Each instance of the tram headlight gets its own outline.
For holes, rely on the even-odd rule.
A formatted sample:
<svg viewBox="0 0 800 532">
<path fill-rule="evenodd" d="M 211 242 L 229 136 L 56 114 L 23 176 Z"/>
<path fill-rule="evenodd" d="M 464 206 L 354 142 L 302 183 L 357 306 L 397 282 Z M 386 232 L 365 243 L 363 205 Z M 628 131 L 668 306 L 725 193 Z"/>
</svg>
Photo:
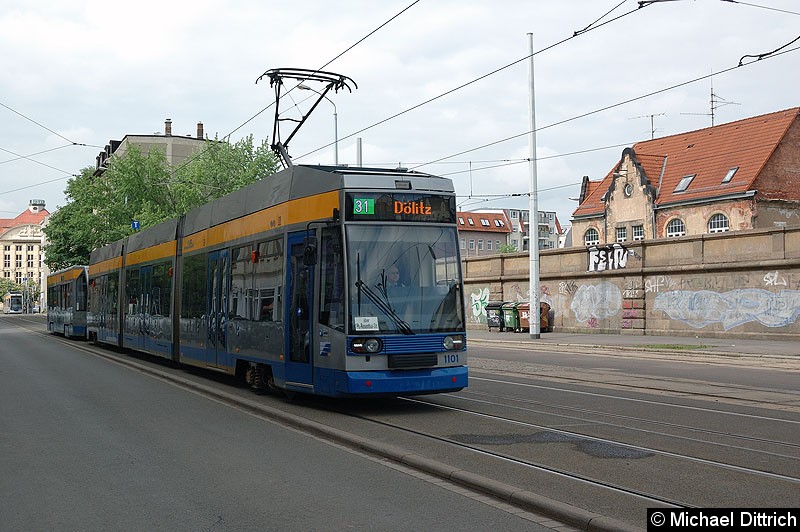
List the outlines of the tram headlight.
<svg viewBox="0 0 800 532">
<path fill-rule="evenodd" d="M 373 354 L 382 351 L 383 347 L 382 340 L 375 338 L 360 338 L 352 340 L 351 345 L 351 350 L 356 353 Z"/>
<path fill-rule="evenodd" d="M 443 341 L 443 345 L 446 350 L 459 350 L 463 348 L 464 344 L 464 335 L 452 335 L 444 337 Z"/>
</svg>

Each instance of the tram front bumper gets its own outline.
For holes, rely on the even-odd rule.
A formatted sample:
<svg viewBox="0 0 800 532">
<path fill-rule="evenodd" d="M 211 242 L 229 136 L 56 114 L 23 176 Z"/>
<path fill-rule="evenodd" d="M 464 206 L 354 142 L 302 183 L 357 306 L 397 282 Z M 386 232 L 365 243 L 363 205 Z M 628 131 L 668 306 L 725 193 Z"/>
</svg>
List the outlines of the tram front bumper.
<svg viewBox="0 0 800 532">
<path fill-rule="evenodd" d="M 468 385 L 468 370 L 466 366 L 450 367 L 429 369 L 356 372 L 342 372 L 336 383 L 336 391 L 343 395 L 407 395 L 458 391 Z"/>
</svg>

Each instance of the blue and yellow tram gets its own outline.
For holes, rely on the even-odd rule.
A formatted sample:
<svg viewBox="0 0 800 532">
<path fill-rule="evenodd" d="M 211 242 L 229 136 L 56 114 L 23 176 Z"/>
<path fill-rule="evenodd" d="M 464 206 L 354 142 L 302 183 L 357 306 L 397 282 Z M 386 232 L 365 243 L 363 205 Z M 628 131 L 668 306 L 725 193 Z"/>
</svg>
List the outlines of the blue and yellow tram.
<svg viewBox="0 0 800 532">
<path fill-rule="evenodd" d="M 88 270 L 87 266 L 73 266 L 51 273 L 47 278 L 47 313 L 48 331 L 52 333 L 61 334 L 68 337 L 87 338 L 87 296 Z"/>
<path fill-rule="evenodd" d="M 417 172 L 361 168 L 293 166 L 186 214 L 94 251 L 89 264 L 89 337 L 99 342 L 143 351 L 181 363 L 225 372 L 245 378 L 252 386 L 331 396 L 365 396 L 433 393 L 459 390 L 468 384 L 463 287 L 456 224 L 455 192 L 451 180 Z"/>
</svg>

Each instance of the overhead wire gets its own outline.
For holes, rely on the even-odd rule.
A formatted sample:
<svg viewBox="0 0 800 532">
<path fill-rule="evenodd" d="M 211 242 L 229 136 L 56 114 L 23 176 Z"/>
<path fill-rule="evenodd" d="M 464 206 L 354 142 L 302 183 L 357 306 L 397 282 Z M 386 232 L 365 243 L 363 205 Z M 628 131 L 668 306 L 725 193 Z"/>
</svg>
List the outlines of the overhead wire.
<svg viewBox="0 0 800 532">
<path fill-rule="evenodd" d="M 704 161 L 716 158 L 721 155 L 725 156 L 734 154 L 743 155 L 750 151 L 755 151 L 762 150 L 772 145 L 768 143 L 756 144 L 758 143 L 752 143 L 745 146 L 737 146 L 726 152 L 716 152 L 711 155 L 698 155 L 692 159 L 688 159 L 684 162 L 691 163 L 701 163 Z M 530 191 L 522 192 L 499 194 L 480 194 L 458 195 L 458 197 L 477 200 L 467 205 L 478 204 L 505 198 L 530 196 Z M 554 190 L 580 185 L 581 181 L 537 189 L 537 193 L 548 192 Z M 636 153 L 637 158 L 652 157 L 664 158 L 666 154 Z M 639 142 L 646 143 L 651 142 L 647 140 L 633 143 L 627 143 L 620 146 L 632 146 Z M 606 176 L 605 176 L 598 181 L 602 181 Z"/>
<path fill-rule="evenodd" d="M 520 58 L 449 90 L 363 128 L 353 133 L 338 139 L 338 142 L 355 136 L 364 132 L 426 105 L 490 77 L 496 74 L 521 63 L 539 54 L 561 45 L 579 36 L 604 26 L 641 10 L 643 8 L 639 7 L 608 20 L 598 25 L 594 25 L 598 21 L 574 34 L 537 51 Z M 300 159 L 333 145 L 335 143 L 328 143 L 295 158 Z"/>
<path fill-rule="evenodd" d="M 73 144 L 68 144 L 53 148 L 30 154 L 17 156 L 11 159 L 0 161 L 0 164 L 4 164 L 16 161 L 22 159 L 30 159 L 32 157 L 59 150 L 69 147 L 73 146 Z M 14 153 L 9 150 L 0 147 L 0 150 L 4 151 L 8 153 Z"/>
<path fill-rule="evenodd" d="M 413 2 L 360 39 L 320 67 L 315 72 L 319 72 L 328 66 L 387 25 L 421 1 L 422 0 L 414 0 Z M 222 138 L 224 139 L 228 138 L 234 133 L 268 109 L 275 103 L 273 102 L 263 108 L 236 128 L 230 133 Z M 294 89 L 297 87 L 292 87 L 287 93 Z"/>
<path fill-rule="evenodd" d="M 320 71 L 363 42 L 421 1 L 422 0 L 415 0 L 407 6 L 361 38 L 316 70 Z M 64 177 L 35 184 L 4 192 L 0 192 L 0 195 L 9 193 L 51 183 L 57 181 L 67 179 L 71 177 L 78 177 L 78 175 L 39 162 L 22 155 L 0 148 L 0 150 L 6 151 L 20 158 L 26 159 L 44 165 L 62 172 L 68 175 Z M 52 130 L 6 105 L 0 102 L 0 105 L 71 143 L 69 145 L 96 147 L 101 149 L 103 147 L 77 143 Z M 230 137 L 236 132 L 274 105 L 274 101 L 260 110 L 231 131 L 222 138 L 223 141 L 229 141 Z M 187 159 L 181 165 L 171 170 L 169 177 L 172 177 L 182 167 L 189 164 L 196 155 L 187 156 Z"/>
<path fill-rule="evenodd" d="M 738 4 L 768 10 L 779 12 L 787 14 L 796 15 L 800 16 L 800 12 L 796 12 L 772 7 L 766 6 L 735 0 L 721 0 L 721 1 L 734 4 Z"/>
<path fill-rule="evenodd" d="M 588 153 L 632 145 L 634 142 L 627 142 L 613 145 L 582 150 L 561 154 L 557 154 L 548 156 L 536 157 L 536 161 L 540 161 L 557 158 Z M 437 175 L 443 177 L 476 171 L 485 170 L 508 165 L 497 165 L 493 166 L 473 168 L 469 170 L 462 170 L 454 172 L 442 173 L 437 173 Z M 509 165 L 513 164 L 527 163 L 530 162 L 530 158 L 524 158 L 509 163 Z M 473 161 L 477 163 L 482 161 Z M 493 161 L 485 161 L 488 162 L 495 162 Z"/>
<path fill-rule="evenodd" d="M 0 151 L 8 153 L 15 156 L 19 159 L 24 159 L 28 160 L 32 162 L 63 173 L 67 174 L 69 175 L 58 179 L 63 179 L 75 175 L 64 170 L 48 164 L 14 152 L 10 150 L 0 147 Z M 5 192 L 0 192 L 1 194 Z"/>
<path fill-rule="evenodd" d="M 422 0 L 414 0 L 413 2 L 394 15 L 334 57 L 313 72 L 319 72 L 351 50 L 404 13 Z M 260 110 L 222 138 L 223 141 L 229 142 L 230 137 L 237 131 L 253 120 L 275 104 L 277 102 L 273 102 Z M 176 168 L 170 173 L 170 178 L 179 169 L 183 166 L 189 164 L 195 156 L 193 153 L 182 165 Z M 283 96 L 290 94 L 297 86 L 289 89 Z M 314 96 L 310 96 L 299 103 L 302 103 Z M 297 107 L 297 102 L 293 107 Z"/>
<path fill-rule="evenodd" d="M 76 142 L 70 139 L 48 127 L 33 119 L 11 107 L 1 102 L 0 101 L 0 106 L 8 110 L 33 123 L 38 126 L 70 143 L 69 145 L 94 147 L 94 146 Z"/>
<path fill-rule="evenodd" d="M 754 61 L 749 63 L 740 64 L 709 74 L 675 84 L 671 86 L 654 91 L 635 97 L 574 116 L 543 126 L 536 128 L 536 132 L 558 126 L 618 107 L 681 87 L 741 68 L 751 65 L 758 61 Z M 415 166 L 414 169 L 440 162 L 447 159 L 476 151 L 521 137 L 528 135 L 532 131 L 527 131 L 495 141 L 473 148 L 466 150 Z M 790 52 L 797 51 L 800 47 L 797 47 L 779 52 L 772 52 L 767 56 L 761 58 L 761 60 L 768 59 Z"/>
</svg>

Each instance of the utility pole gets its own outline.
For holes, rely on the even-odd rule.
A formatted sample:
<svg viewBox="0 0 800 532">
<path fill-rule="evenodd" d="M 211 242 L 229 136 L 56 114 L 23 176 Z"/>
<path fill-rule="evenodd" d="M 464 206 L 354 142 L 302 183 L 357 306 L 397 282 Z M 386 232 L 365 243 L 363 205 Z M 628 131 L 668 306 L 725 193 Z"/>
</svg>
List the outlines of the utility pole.
<svg viewBox="0 0 800 532">
<path fill-rule="evenodd" d="M 529 85 L 530 99 L 529 103 L 530 117 L 530 131 L 529 138 L 530 160 L 529 164 L 530 172 L 529 219 L 528 231 L 529 235 L 529 258 L 530 262 L 529 301 L 529 328 L 530 337 L 534 339 L 540 339 L 539 282 L 540 278 L 539 265 L 538 226 L 539 217 L 538 212 L 537 167 L 535 108 L 534 75 L 534 53 L 533 34 L 528 32 L 529 44 Z"/>
</svg>

